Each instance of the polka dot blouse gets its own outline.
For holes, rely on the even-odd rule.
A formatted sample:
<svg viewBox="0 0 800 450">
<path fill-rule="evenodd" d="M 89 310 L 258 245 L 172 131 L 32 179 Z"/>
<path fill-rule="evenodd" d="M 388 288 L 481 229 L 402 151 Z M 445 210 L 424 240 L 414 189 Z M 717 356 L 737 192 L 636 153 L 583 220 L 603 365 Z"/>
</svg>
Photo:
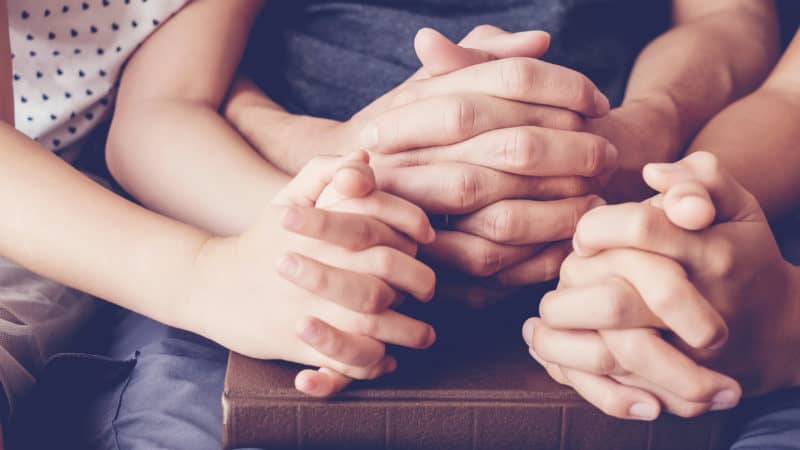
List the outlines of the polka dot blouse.
<svg viewBox="0 0 800 450">
<path fill-rule="evenodd" d="M 108 115 L 123 64 L 140 44 L 162 23 L 189 1 L 187 0 L 8 0 L 16 128 L 55 152 L 63 153 L 85 136 Z"/>
</svg>

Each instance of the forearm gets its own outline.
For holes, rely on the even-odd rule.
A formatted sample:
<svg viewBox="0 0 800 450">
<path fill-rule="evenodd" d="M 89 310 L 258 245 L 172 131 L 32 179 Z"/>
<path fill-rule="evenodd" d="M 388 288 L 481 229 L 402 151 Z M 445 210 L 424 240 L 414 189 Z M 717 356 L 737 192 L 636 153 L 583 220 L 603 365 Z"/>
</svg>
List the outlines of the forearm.
<svg viewBox="0 0 800 450">
<path fill-rule="evenodd" d="M 729 107 L 712 120 L 699 134 L 689 147 L 689 152 L 706 151 L 715 154 L 723 166 L 727 169 L 750 191 L 755 195 L 768 215 L 774 217 L 787 212 L 800 203 L 800 179 L 797 175 L 800 164 L 800 152 L 796 151 L 800 138 L 800 130 L 797 126 L 797 119 L 800 115 L 800 98 L 792 98 L 780 90 L 765 86 Z"/>
<path fill-rule="evenodd" d="M 4 183 L 0 192 L 0 210 L 4 211 L 0 224 L 0 253 L 35 272 L 69 286 L 85 291 L 173 326 L 185 327 L 189 318 L 177 311 L 181 307 L 195 254 L 208 238 L 207 234 L 197 229 L 164 218 L 127 202 L 91 180 L 7 125 L 0 124 L 0 179 Z"/>
<path fill-rule="evenodd" d="M 718 7 L 694 1 L 682 2 L 676 1 L 675 26 L 647 46 L 639 56 L 632 71 L 623 104 L 646 102 L 654 107 L 660 130 L 653 130 L 659 138 L 653 147 L 653 160 L 673 160 L 680 156 L 686 145 L 705 123 L 727 105 L 756 87 L 772 67 L 778 52 L 777 26 L 773 5 L 769 2 L 729 2 Z"/>
<path fill-rule="evenodd" d="M 109 166 L 115 177 L 132 195 L 149 208 L 184 222 L 192 224 L 220 235 L 234 234 L 246 229 L 288 180 L 287 176 L 271 166 L 253 150 L 219 114 L 204 104 L 177 100 L 155 100 L 128 106 L 117 113 L 108 143 Z"/>
<path fill-rule="evenodd" d="M 271 99 L 257 86 L 249 80 L 241 78 L 236 83 L 224 108 L 224 115 L 247 141 L 258 150 L 262 157 L 287 174 L 296 174 L 311 159 L 320 154 L 343 154 L 345 150 L 329 139 L 320 140 L 329 144 L 324 148 L 317 148 L 313 145 L 305 145 L 310 138 L 326 132 L 341 124 L 335 121 L 308 116 L 291 114 Z"/>
</svg>

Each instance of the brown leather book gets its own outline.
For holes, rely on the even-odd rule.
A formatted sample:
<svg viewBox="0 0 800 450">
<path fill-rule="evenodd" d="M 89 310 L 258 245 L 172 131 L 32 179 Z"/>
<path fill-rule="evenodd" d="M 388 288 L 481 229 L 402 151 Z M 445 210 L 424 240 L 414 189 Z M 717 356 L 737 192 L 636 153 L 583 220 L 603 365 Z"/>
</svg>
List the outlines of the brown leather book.
<svg viewBox="0 0 800 450">
<path fill-rule="evenodd" d="M 225 448 L 255 447 L 269 449 L 446 449 L 627 450 L 714 450 L 724 447 L 727 415 L 717 413 L 690 420 L 665 415 L 653 423 L 616 420 L 604 415 L 584 401 L 572 390 L 553 381 L 528 355 L 520 333 L 522 321 L 536 310 L 538 295 L 532 294 L 484 311 L 466 311 L 444 305 L 425 307 L 422 314 L 437 327 L 439 340 L 433 348 L 424 352 L 393 350 L 399 361 L 398 372 L 377 381 L 356 383 L 333 398 L 324 400 L 309 398 L 293 389 L 293 379 L 299 368 L 292 364 L 258 361 L 235 354 L 230 354 L 223 398 L 223 435 Z"/>
</svg>

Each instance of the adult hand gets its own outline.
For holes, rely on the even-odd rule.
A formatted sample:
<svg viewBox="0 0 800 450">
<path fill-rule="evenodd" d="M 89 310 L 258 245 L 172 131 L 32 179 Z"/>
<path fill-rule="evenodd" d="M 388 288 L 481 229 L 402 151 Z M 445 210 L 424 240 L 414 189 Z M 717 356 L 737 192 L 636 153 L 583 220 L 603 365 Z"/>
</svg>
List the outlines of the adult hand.
<svg viewBox="0 0 800 450">
<path fill-rule="evenodd" d="M 564 263 L 561 286 L 542 300 L 539 319 L 530 320 L 525 333 L 533 352 L 558 379 L 574 386 L 591 401 L 613 415 L 631 417 L 633 405 L 650 419 L 658 410 L 656 401 L 662 401 L 667 410 L 685 416 L 735 406 L 740 394 L 734 380 L 699 366 L 698 362 L 738 379 L 747 394 L 757 394 L 800 383 L 798 363 L 800 304 L 797 270 L 782 259 L 765 217 L 755 199 L 722 170 L 712 155 L 697 153 L 676 164 L 647 166 L 644 173 L 647 184 L 662 193 L 644 204 L 626 204 L 596 209 L 582 220 L 575 237 L 576 253 Z M 659 328 L 674 346 L 661 339 Z"/>
</svg>

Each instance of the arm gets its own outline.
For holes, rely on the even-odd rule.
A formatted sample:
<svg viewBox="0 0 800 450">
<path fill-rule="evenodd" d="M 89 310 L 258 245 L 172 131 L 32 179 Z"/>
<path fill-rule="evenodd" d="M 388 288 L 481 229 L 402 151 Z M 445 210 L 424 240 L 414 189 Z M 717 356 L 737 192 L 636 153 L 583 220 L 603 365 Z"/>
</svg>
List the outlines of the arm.
<svg viewBox="0 0 800 450">
<path fill-rule="evenodd" d="M 646 190 L 640 176 L 642 165 L 654 161 L 672 161 L 679 158 L 688 143 L 706 122 L 731 102 L 753 90 L 767 74 L 777 56 L 778 42 L 775 8 L 772 1 L 720 0 L 700 2 L 689 0 L 675 0 L 673 4 L 673 28 L 650 43 L 639 55 L 632 71 L 623 104 L 608 116 L 589 124 L 594 131 L 609 138 L 620 150 L 622 156 L 620 177 L 627 186 L 612 186 L 623 197 L 641 197 Z"/>
<path fill-rule="evenodd" d="M 787 212 L 800 203 L 800 179 L 796 176 L 800 165 L 800 154 L 797 150 L 797 143 L 800 139 L 800 130 L 796 124 L 800 113 L 800 34 L 794 40 L 769 78 L 758 90 L 727 108 L 712 120 L 699 134 L 690 147 L 689 152 L 704 151 L 715 154 L 725 168 L 732 172 L 739 182 L 755 195 L 768 215 L 773 216 Z"/>
<path fill-rule="evenodd" d="M 224 1 L 198 0 L 191 3 L 147 41 L 131 60 L 123 76 L 116 110 L 107 148 L 109 166 L 116 179 L 141 202 L 153 210 L 221 234 L 235 234 L 252 222 L 257 214 L 288 178 L 266 163 L 217 112 L 240 60 L 250 27 L 263 2 L 247 0 Z"/>
<path fill-rule="evenodd" d="M 0 0 L 0 67 L 4 68 L 0 74 L 0 101 L 2 116 L 0 123 L 0 210 L 4 211 L 0 224 L 0 254 L 42 275 L 175 326 L 185 325 L 173 314 L 184 287 L 183 282 L 193 262 L 194 255 L 208 238 L 204 232 L 160 217 L 121 199 L 92 181 L 13 128 L 13 93 L 10 75 L 6 68 L 11 68 L 5 0 Z M 172 277 L 164 277 L 163 273 L 174 273 Z"/>
</svg>

